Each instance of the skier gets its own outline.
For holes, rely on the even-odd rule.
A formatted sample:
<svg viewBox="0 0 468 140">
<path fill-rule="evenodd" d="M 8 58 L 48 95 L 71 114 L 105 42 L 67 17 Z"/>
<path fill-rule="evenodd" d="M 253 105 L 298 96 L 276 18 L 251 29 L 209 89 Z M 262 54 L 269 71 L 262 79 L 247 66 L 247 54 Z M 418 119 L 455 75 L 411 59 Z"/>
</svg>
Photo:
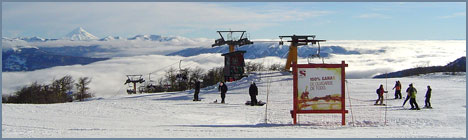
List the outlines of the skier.
<svg viewBox="0 0 468 140">
<path fill-rule="evenodd" d="M 374 105 L 379 105 L 383 105 L 383 101 L 384 97 L 383 99 L 383 94 L 387 92 L 385 91 L 384 90 L 382 83 L 380 86 L 376 91 L 378 95 L 378 99 L 376 101 Z M 378 104 L 379 100 L 381 102 Z"/>
<path fill-rule="evenodd" d="M 252 81 L 252 82 L 249 89 L 249 93 L 251 100 L 251 104 L 249 105 L 253 106 L 257 104 L 257 100 L 256 97 L 258 94 L 258 89 L 255 83 L 255 82 Z"/>
<path fill-rule="evenodd" d="M 426 97 L 425 101 L 425 105 L 424 108 L 432 108 L 431 105 L 430 101 L 431 95 L 432 90 L 430 86 L 428 84 L 427 89 L 427 91 L 425 97 Z"/>
<path fill-rule="evenodd" d="M 394 87 L 393 88 L 393 89 L 397 89 L 395 91 L 395 99 L 402 99 L 401 90 L 401 85 L 400 81 L 396 81 L 396 83 Z"/>
<path fill-rule="evenodd" d="M 193 101 L 200 101 L 198 97 L 198 95 L 200 91 L 200 81 L 196 80 L 195 83 L 195 90 L 194 97 Z"/>
<path fill-rule="evenodd" d="M 410 96 L 410 100 L 411 110 L 420 110 L 420 109 L 416 101 L 416 96 L 417 92 L 416 88 L 413 87 L 413 84 L 410 84 L 407 90 L 407 91 Z"/>
<path fill-rule="evenodd" d="M 228 89 L 226 85 L 225 86 L 224 82 L 220 82 L 220 84 L 218 90 L 221 91 L 221 96 L 222 100 L 221 103 L 225 103 L 225 96 Z"/>
<path fill-rule="evenodd" d="M 403 104 L 402 107 L 404 107 L 405 103 L 409 100 L 410 100 L 411 95 L 409 91 L 410 87 L 409 89 L 408 87 L 406 91 L 407 95 Z M 410 85 L 412 85 L 411 83 Z"/>
</svg>

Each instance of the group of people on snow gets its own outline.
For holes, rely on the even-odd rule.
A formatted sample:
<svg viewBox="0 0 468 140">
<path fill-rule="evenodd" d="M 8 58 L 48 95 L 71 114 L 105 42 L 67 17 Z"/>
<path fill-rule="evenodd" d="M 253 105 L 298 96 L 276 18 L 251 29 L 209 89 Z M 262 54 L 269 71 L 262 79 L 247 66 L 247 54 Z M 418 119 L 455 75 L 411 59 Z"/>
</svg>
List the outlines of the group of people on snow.
<svg viewBox="0 0 468 140">
<path fill-rule="evenodd" d="M 249 89 L 250 100 L 251 99 L 250 105 L 253 106 L 258 104 L 256 97 L 258 94 L 258 89 L 254 81 L 252 81 L 250 86 Z M 227 86 L 224 82 L 220 82 L 219 86 L 218 87 L 218 91 L 220 91 L 221 99 L 221 103 L 225 103 L 225 99 L 227 91 L 228 91 L 228 87 Z M 193 101 L 200 101 L 200 99 L 198 97 L 200 90 L 200 81 L 196 80 L 198 81 L 195 81 L 195 88 L 194 97 Z"/>
<path fill-rule="evenodd" d="M 407 89 L 406 91 L 407 95 L 403 103 L 402 107 L 404 107 L 405 103 L 409 100 L 409 102 L 411 106 L 411 110 L 420 110 L 420 109 L 416 101 L 416 98 L 417 90 L 413 85 L 413 83 L 411 83 Z M 385 91 L 382 84 L 381 84 L 377 90 L 378 98 L 375 102 L 374 106 L 375 105 L 383 105 L 383 94 L 388 92 L 389 91 Z M 395 86 L 391 89 L 394 90 L 395 90 L 395 94 L 394 99 L 402 99 L 401 91 L 402 87 L 401 83 L 400 81 L 396 81 Z M 432 108 L 430 101 L 432 89 L 428 84 L 427 89 L 427 91 L 425 97 L 425 104 L 424 108 Z M 379 102 L 380 100 L 380 104 Z"/>
<path fill-rule="evenodd" d="M 402 107 L 405 107 L 404 106 L 408 100 L 411 106 L 411 110 L 420 110 L 418 103 L 417 104 L 416 99 L 417 89 L 413 86 L 412 82 L 406 90 L 407 95 L 403 103 Z M 250 86 L 249 89 L 249 93 L 251 101 L 250 104 L 252 106 L 257 105 L 258 103 L 256 96 L 258 95 L 258 89 L 255 83 L 255 82 L 252 81 Z M 382 83 L 376 91 L 378 96 L 378 99 L 376 100 L 374 105 L 384 105 L 383 102 L 384 99 L 383 95 L 384 93 L 388 93 L 388 91 L 385 91 L 383 86 Z M 218 89 L 220 91 L 221 99 L 221 103 L 225 103 L 225 99 L 228 88 L 227 86 L 224 82 L 220 82 Z M 395 90 L 394 99 L 402 99 L 402 96 L 401 92 L 402 86 L 400 81 L 396 81 L 395 86 L 391 90 Z M 429 85 L 427 87 L 427 91 L 425 97 L 425 104 L 424 108 L 432 108 L 430 101 L 432 89 Z M 196 81 L 195 84 L 195 90 L 194 97 L 193 101 L 200 101 L 198 97 L 200 90 L 200 81 Z"/>
</svg>

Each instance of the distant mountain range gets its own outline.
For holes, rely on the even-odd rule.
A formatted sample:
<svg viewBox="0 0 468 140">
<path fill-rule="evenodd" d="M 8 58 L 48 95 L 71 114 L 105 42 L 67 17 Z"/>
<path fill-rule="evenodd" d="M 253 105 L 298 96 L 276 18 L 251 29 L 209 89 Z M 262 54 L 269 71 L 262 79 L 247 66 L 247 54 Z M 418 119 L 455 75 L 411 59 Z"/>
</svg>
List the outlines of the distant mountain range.
<svg viewBox="0 0 468 140">
<path fill-rule="evenodd" d="M 47 39 L 35 36 L 31 37 L 22 37 L 10 38 L 2 37 L 2 41 L 9 41 L 20 40 L 28 42 L 40 42 L 53 41 L 62 40 L 83 41 L 100 41 L 121 40 L 138 40 L 157 41 L 169 41 L 178 37 L 163 37 L 159 35 L 147 35 L 149 34 L 143 35 L 137 35 L 133 37 L 128 38 L 109 36 L 103 38 L 99 38 L 88 32 L 83 28 L 82 27 L 78 27 L 69 33 L 65 36 L 59 39 Z"/>
<path fill-rule="evenodd" d="M 380 74 L 373 77 L 374 78 L 391 78 L 404 77 L 417 75 L 430 73 L 441 72 L 447 72 L 451 73 L 458 72 L 466 72 L 466 56 L 463 56 L 451 62 L 444 66 L 438 66 L 424 67 L 420 67 L 402 70 L 400 71 L 393 72 L 386 74 Z"/>
<path fill-rule="evenodd" d="M 269 56 L 274 56 L 282 58 L 287 58 L 288 52 L 290 47 L 286 45 L 281 45 L 274 43 L 253 43 L 255 44 L 241 46 L 236 50 L 241 50 L 246 51 L 244 58 L 250 59 L 261 58 Z M 200 47 L 198 48 L 190 48 L 168 54 L 169 56 L 173 56 L 177 55 L 186 57 L 193 56 L 205 53 L 224 53 L 229 52 L 229 47 L 214 47 L 212 48 Z M 362 54 L 358 51 L 352 50 L 348 50 L 342 47 L 338 46 L 321 46 L 320 57 L 330 57 L 334 54 L 357 55 Z M 305 58 L 311 55 L 318 53 L 318 47 L 314 46 L 298 46 L 298 56 Z M 384 53 L 386 50 L 366 50 L 365 53 Z"/>
<path fill-rule="evenodd" d="M 134 37 L 126 38 L 115 36 L 108 36 L 100 39 L 87 31 L 83 27 L 78 27 L 63 37 L 58 39 L 47 39 L 35 36 L 33 37 L 20 37 L 12 38 L 2 37 L 2 69 L 4 72 L 13 71 L 29 71 L 59 66 L 79 64 L 87 64 L 108 59 L 112 57 L 133 56 L 142 54 L 146 55 L 158 52 L 158 46 L 152 46 L 153 44 L 158 44 L 161 42 L 171 41 L 182 47 L 195 44 L 201 40 L 193 39 L 189 39 L 182 37 L 165 37 L 158 35 L 135 35 Z M 147 49 L 148 51 L 139 52 L 139 50 Z M 170 51 L 165 54 L 170 52 L 171 49 L 165 49 L 163 51 Z M 140 48 L 133 48 L 142 46 Z M 163 42 L 160 46 L 164 45 Z M 126 45 L 127 43 L 131 45 Z"/>
<path fill-rule="evenodd" d="M 45 51 L 41 49 L 35 48 L 23 48 L 20 50 L 10 50 L 2 52 L 2 72 L 19 71 L 30 71 L 58 66 L 70 65 L 79 64 L 84 65 L 103 60 L 107 60 L 109 58 L 92 58 L 76 56 L 72 56 L 60 55 Z"/>
<path fill-rule="evenodd" d="M 28 42 L 40 42 L 53 41 L 60 40 L 58 39 L 46 39 L 39 37 L 36 36 L 32 37 L 24 37 L 10 38 L 2 37 L 2 41 L 13 41 L 20 40 Z"/>
</svg>

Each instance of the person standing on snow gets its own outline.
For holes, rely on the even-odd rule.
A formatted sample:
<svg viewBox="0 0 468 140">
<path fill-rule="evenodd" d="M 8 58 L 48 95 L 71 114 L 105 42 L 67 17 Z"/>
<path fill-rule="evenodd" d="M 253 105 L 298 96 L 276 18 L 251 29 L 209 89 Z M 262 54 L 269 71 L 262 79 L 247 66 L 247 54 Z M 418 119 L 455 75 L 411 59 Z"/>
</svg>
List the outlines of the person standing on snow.
<svg viewBox="0 0 468 140">
<path fill-rule="evenodd" d="M 378 95 L 378 99 L 376 101 L 374 105 L 379 105 L 383 105 L 383 98 L 384 100 L 383 95 L 386 91 L 385 92 L 382 84 L 381 84 L 379 88 L 376 90 L 378 91 L 376 91 Z M 378 104 L 379 100 L 381 102 Z"/>
<path fill-rule="evenodd" d="M 401 85 L 400 81 L 396 81 L 396 83 L 394 87 L 393 88 L 393 89 L 397 89 L 395 91 L 395 99 L 402 99 L 401 90 Z"/>
<path fill-rule="evenodd" d="M 252 82 L 249 89 L 249 93 L 251 100 L 251 104 L 249 105 L 253 106 L 257 104 L 257 100 L 256 97 L 258 94 L 258 89 L 255 83 L 255 82 L 252 81 Z"/>
<path fill-rule="evenodd" d="M 411 110 L 420 110 L 420 109 L 416 101 L 416 96 L 417 92 L 416 88 L 413 87 L 413 84 L 410 84 L 407 90 L 407 91 L 410 96 L 410 100 Z"/>
<path fill-rule="evenodd" d="M 428 84 L 427 89 L 427 91 L 425 97 L 426 97 L 425 102 L 425 108 L 432 108 L 431 105 L 430 101 L 431 95 L 432 90 L 430 86 Z"/>
<path fill-rule="evenodd" d="M 195 90 L 194 97 L 193 101 L 199 101 L 199 97 L 198 99 L 199 95 L 198 97 L 200 90 L 200 81 L 196 80 L 195 85 Z"/>
<path fill-rule="evenodd" d="M 218 88 L 219 91 L 221 91 L 221 96 L 222 100 L 221 103 L 225 103 L 225 99 L 226 93 L 228 89 L 225 83 L 224 82 L 220 82 L 220 84 Z"/>
<path fill-rule="evenodd" d="M 407 95 L 403 104 L 402 107 L 404 107 L 405 103 L 409 100 L 410 100 L 411 95 L 409 91 L 410 87 L 408 87 L 406 91 Z M 412 85 L 411 83 L 410 85 Z"/>
</svg>

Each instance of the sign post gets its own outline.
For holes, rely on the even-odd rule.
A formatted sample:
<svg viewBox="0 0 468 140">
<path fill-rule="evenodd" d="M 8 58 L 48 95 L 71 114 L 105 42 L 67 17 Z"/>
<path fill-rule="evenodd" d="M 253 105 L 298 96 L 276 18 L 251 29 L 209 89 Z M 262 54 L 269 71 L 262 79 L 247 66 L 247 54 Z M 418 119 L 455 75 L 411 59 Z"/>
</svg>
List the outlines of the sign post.
<svg viewBox="0 0 468 140">
<path fill-rule="evenodd" d="M 291 114 L 293 119 L 293 124 L 297 124 L 297 114 L 302 113 L 342 113 L 342 125 L 345 125 L 345 114 L 349 112 L 345 108 L 345 67 L 348 66 L 343 60 L 341 64 L 293 64 L 293 110 L 291 110 Z"/>
</svg>

